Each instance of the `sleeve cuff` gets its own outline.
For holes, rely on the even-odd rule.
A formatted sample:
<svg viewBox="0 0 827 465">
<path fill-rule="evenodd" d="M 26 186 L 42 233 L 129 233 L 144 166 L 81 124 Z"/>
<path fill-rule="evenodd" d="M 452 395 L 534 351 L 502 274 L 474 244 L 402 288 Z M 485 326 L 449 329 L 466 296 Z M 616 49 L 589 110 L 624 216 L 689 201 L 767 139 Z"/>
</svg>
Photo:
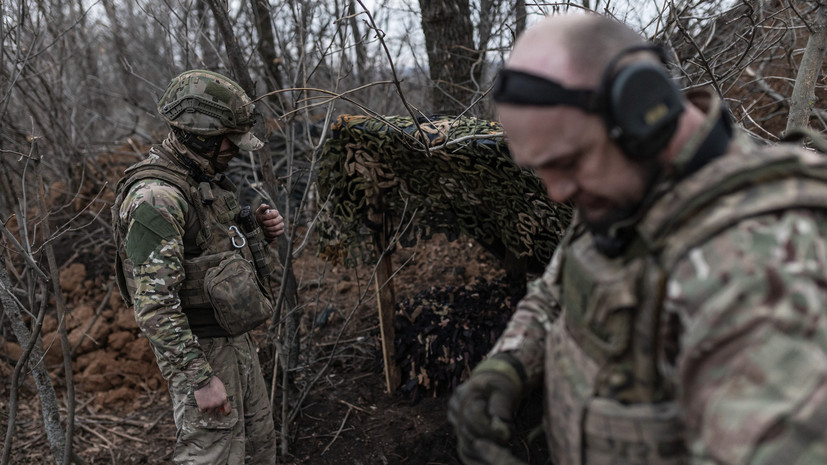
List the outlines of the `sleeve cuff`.
<svg viewBox="0 0 827 465">
<path fill-rule="evenodd" d="M 214 375 L 213 370 L 207 365 L 197 376 L 193 378 L 191 385 L 193 392 L 202 388 L 208 385 Z"/>
</svg>

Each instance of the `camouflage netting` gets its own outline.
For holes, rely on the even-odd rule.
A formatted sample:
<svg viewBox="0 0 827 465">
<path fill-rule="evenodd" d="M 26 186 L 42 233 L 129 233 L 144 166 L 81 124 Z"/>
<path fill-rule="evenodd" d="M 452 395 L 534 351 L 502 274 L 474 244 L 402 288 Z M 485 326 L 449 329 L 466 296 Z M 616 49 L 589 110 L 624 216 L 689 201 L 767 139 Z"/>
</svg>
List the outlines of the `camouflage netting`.
<svg viewBox="0 0 827 465">
<path fill-rule="evenodd" d="M 318 181 L 319 200 L 326 203 L 320 218 L 320 255 L 329 260 L 353 266 L 359 261 L 369 263 L 377 257 L 372 234 L 381 227 L 375 214 L 380 211 L 390 215 L 395 224 L 412 224 L 399 238 L 403 247 L 441 231 L 452 241 L 462 233 L 474 238 L 495 255 L 503 259 L 508 251 L 517 257 L 526 257 L 529 269 L 542 270 L 549 259 L 571 216 L 570 208 L 550 202 L 540 181 L 531 171 L 519 168 L 511 159 L 499 123 L 471 118 L 442 117 L 418 121 L 420 128 L 427 134 L 430 156 L 422 149 L 422 135 L 410 117 L 390 117 L 380 118 L 344 115 L 332 126 L 332 135 L 323 148 Z"/>
</svg>

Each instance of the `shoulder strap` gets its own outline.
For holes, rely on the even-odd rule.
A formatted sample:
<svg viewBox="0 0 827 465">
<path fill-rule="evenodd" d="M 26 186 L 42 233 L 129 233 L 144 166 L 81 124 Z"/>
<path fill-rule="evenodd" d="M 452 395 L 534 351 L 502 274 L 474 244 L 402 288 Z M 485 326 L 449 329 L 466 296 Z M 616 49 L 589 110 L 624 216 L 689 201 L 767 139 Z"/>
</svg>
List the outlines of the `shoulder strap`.
<svg viewBox="0 0 827 465">
<path fill-rule="evenodd" d="M 677 186 L 658 201 L 640 228 L 641 235 L 655 253 L 667 271 L 693 247 L 745 219 L 790 208 L 808 208 L 827 209 L 827 164 L 824 158 L 815 153 L 787 145 L 757 149 L 751 145 L 747 150 L 722 157 Z"/>
<path fill-rule="evenodd" d="M 119 206 L 123 202 L 123 198 L 135 182 L 150 178 L 159 179 L 176 186 L 185 197 L 187 202 L 194 210 L 197 217 L 197 230 L 187 232 L 192 234 L 199 246 L 207 242 L 211 233 L 211 228 L 206 214 L 203 208 L 204 198 L 202 193 L 212 194 L 209 188 L 201 189 L 201 184 L 195 179 L 187 167 L 181 166 L 171 161 L 172 155 L 167 153 L 162 146 L 154 146 L 150 151 L 150 156 L 145 160 L 134 165 L 126 170 L 125 175 L 119 182 L 117 190 L 118 194 L 115 205 Z"/>
<path fill-rule="evenodd" d="M 126 234 L 127 224 L 120 219 L 120 209 L 125 197 L 133 185 L 140 180 L 152 178 L 159 179 L 176 187 L 184 196 L 188 204 L 193 207 L 196 215 L 196 222 L 186 221 L 193 226 L 188 228 L 184 235 L 194 237 L 195 242 L 200 245 L 206 243 L 209 237 L 210 229 L 207 218 L 203 210 L 202 199 L 197 183 L 186 168 L 177 165 L 168 159 L 168 154 L 164 154 L 162 146 L 155 146 L 150 149 L 150 154 L 148 158 L 128 168 L 123 177 L 119 180 L 116 191 L 116 197 L 111 207 L 114 239 L 116 250 L 115 264 L 117 284 L 122 295 L 128 306 L 132 305 L 129 289 L 131 287 L 128 283 L 131 279 L 124 270 L 124 262 L 125 258 L 122 254 L 122 245 Z"/>
<path fill-rule="evenodd" d="M 163 149 L 161 146 L 154 146 L 150 151 L 150 156 L 146 159 L 130 167 L 126 170 L 123 178 L 119 181 L 117 191 L 121 196 L 126 194 L 133 184 L 140 180 L 150 178 L 157 178 L 176 186 L 187 198 L 190 202 L 197 199 L 191 198 L 191 187 L 197 187 L 198 184 L 190 174 L 187 168 L 180 166 L 172 162 L 162 155 Z"/>
</svg>

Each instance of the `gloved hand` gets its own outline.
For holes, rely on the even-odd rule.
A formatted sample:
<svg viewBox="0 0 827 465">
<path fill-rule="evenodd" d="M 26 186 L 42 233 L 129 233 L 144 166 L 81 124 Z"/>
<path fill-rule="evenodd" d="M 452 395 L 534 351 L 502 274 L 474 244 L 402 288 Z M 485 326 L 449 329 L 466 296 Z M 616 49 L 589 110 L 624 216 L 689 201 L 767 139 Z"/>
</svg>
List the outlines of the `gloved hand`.
<svg viewBox="0 0 827 465">
<path fill-rule="evenodd" d="M 514 465 L 522 463 L 511 454 L 505 446 L 511 437 L 513 422 L 513 413 L 519 404 L 522 394 L 524 381 L 518 366 L 518 361 L 506 354 L 495 354 L 476 366 L 468 380 L 456 389 L 449 402 L 448 419 L 454 426 L 458 441 L 458 452 L 465 465 L 488 465 L 503 464 Z"/>
</svg>

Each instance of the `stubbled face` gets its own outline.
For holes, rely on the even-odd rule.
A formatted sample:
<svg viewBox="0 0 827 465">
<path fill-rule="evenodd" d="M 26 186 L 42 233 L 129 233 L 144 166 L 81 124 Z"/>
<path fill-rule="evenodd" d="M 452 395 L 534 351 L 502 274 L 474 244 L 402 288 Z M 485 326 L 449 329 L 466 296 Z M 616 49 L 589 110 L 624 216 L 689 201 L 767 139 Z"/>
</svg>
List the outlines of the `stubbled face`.
<svg viewBox="0 0 827 465">
<path fill-rule="evenodd" d="M 549 107 L 518 106 L 503 104 L 498 107 L 499 117 L 505 131 L 513 158 L 518 165 L 533 169 L 544 184 L 550 199 L 560 203 L 571 202 L 579 211 L 583 220 L 594 230 L 603 231 L 617 221 L 626 218 L 636 211 L 652 175 L 654 168 L 631 160 L 622 153 L 617 145 L 610 140 L 602 120 L 596 115 L 589 114 L 576 108 L 563 106 Z"/>
<path fill-rule="evenodd" d="M 545 185 L 549 197 L 555 202 L 571 202 L 593 232 L 604 233 L 619 221 L 628 218 L 637 211 L 661 163 L 656 160 L 644 162 L 635 161 L 624 155 L 618 145 L 610 139 L 602 117 L 572 106 L 523 106 L 503 103 L 497 106 L 500 121 L 504 127 L 513 158 L 521 166 L 532 168 Z M 565 16 L 550 16 L 525 32 L 517 41 L 507 64 L 508 68 L 530 73 L 550 79 L 569 89 L 593 89 L 598 88 L 604 69 L 592 69 L 599 65 L 583 59 L 575 53 L 573 40 L 584 40 L 575 31 L 596 27 L 597 16 L 587 15 L 569 15 Z"/>
</svg>

